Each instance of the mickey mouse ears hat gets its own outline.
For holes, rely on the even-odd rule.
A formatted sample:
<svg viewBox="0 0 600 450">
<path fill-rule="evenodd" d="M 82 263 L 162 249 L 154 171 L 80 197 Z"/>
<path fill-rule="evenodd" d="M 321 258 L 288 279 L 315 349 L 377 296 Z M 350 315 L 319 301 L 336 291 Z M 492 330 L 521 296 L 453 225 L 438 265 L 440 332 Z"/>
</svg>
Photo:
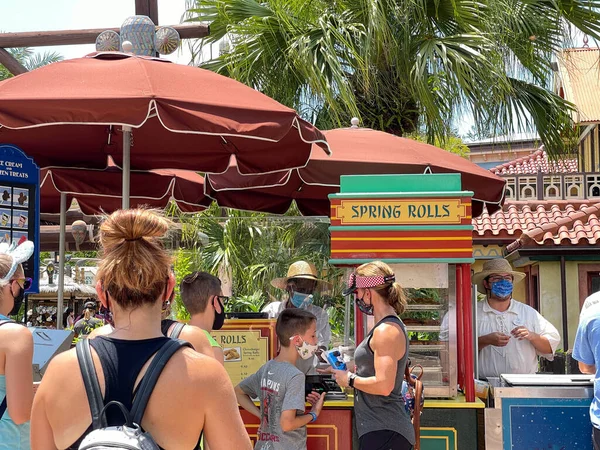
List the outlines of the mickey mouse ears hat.
<svg viewBox="0 0 600 450">
<path fill-rule="evenodd" d="M 8 272 L 0 281 L 9 281 L 14 274 L 18 266 L 28 260 L 32 256 L 34 249 L 34 245 L 32 241 L 25 240 L 18 245 L 14 241 L 12 244 L 4 243 L 0 244 L 0 254 L 6 254 L 12 258 L 12 263 Z"/>
</svg>

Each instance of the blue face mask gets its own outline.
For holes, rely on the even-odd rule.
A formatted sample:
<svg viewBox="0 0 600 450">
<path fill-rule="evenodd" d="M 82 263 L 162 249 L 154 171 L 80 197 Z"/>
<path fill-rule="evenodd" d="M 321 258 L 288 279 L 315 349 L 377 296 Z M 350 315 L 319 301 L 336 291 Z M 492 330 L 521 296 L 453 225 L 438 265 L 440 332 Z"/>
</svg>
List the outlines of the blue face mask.
<svg viewBox="0 0 600 450">
<path fill-rule="evenodd" d="M 490 291 L 493 295 L 499 298 L 504 299 L 509 297 L 513 290 L 513 282 L 505 279 L 492 283 Z"/>
<path fill-rule="evenodd" d="M 312 304 L 313 300 L 313 298 L 312 294 L 307 294 L 298 292 L 294 292 L 292 297 L 291 299 L 291 303 L 297 308 L 302 308 Z"/>
</svg>

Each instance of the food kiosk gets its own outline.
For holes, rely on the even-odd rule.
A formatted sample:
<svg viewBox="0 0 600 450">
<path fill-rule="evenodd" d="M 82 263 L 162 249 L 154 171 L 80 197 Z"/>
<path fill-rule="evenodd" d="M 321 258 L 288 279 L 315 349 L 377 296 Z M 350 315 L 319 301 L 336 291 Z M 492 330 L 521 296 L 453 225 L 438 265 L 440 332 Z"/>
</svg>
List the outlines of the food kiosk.
<svg viewBox="0 0 600 450">
<path fill-rule="evenodd" d="M 410 339 L 409 354 L 411 361 L 424 367 L 425 405 L 421 421 L 421 449 L 426 450 L 475 450 L 483 437 L 478 421 L 483 422 L 483 403 L 475 397 L 473 372 L 474 362 L 473 307 L 470 265 L 473 261 L 471 211 L 471 192 L 461 191 L 461 174 L 342 176 L 340 193 L 331 195 L 331 248 L 330 263 L 346 269 L 347 274 L 360 264 L 379 259 L 391 265 L 409 297 L 407 310 L 403 316 Z M 276 353 L 275 319 L 227 319 L 222 330 L 211 332 L 227 353 L 225 366 L 234 384 L 254 372 Z M 324 409 L 317 422 L 308 424 L 308 450 L 351 450 L 356 441 L 353 437 L 352 422 L 353 397 L 350 391 L 347 398 L 326 397 Z M 360 342 L 373 324 L 355 308 L 354 333 L 356 343 Z M 255 441 L 259 423 L 258 419 L 242 410 L 241 414 L 251 437 Z M 348 299 L 348 306 L 354 303 Z"/>
<path fill-rule="evenodd" d="M 403 317 L 409 336 L 409 354 L 412 364 L 422 365 L 426 399 L 421 422 L 421 446 L 422 450 L 447 449 L 474 450 L 483 439 L 481 422 L 484 403 L 475 397 L 473 371 L 474 361 L 473 304 L 470 266 L 473 261 L 471 211 L 471 192 L 461 191 L 461 174 L 426 174 L 422 175 L 365 175 L 341 177 L 341 193 L 331 195 L 331 263 L 351 269 L 363 263 L 379 259 L 389 264 L 408 295 L 408 305 Z M 355 336 L 357 345 L 374 324 L 355 307 Z"/>
</svg>

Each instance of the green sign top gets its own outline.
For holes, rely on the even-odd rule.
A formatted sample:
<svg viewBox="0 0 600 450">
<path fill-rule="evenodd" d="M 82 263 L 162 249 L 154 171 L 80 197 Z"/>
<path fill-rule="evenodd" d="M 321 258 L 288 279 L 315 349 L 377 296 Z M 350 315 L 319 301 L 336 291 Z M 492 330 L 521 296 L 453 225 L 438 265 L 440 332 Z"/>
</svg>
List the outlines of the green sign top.
<svg viewBox="0 0 600 450">
<path fill-rule="evenodd" d="M 406 193 L 410 192 L 417 193 L 422 192 L 433 193 L 437 192 L 444 193 L 455 192 L 458 197 L 462 194 L 461 178 L 461 174 L 457 173 L 451 173 L 447 174 L 393 174 L 371 175 L 342 175 L 340 178 L 340 194 L 367 193 Z"/>
</svg>

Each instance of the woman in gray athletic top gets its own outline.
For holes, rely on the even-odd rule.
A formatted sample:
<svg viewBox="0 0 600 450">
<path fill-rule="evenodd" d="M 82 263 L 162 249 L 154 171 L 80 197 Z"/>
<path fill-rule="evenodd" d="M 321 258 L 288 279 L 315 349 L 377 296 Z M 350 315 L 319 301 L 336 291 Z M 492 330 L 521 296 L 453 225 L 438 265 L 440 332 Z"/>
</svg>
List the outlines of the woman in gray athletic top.
<svg viewBox="0 0 600 450">
<path fill-rule="evenodd" d="M 404 371 L 406 365 L 408 352 L 408 342 L 406 330 L 398 315 L 404 311 L 406 303 L 402 288 L 395 280 L 395 276 L 390 267 L 381 261 L 375 261 L 361 265 L 350 277 L 348 289 L 344 291 L 344 295 L 355 294 L 357 306 L 363 313 L 374 316 L 375 326 L 362 342 L 357 347 L 355 352 L 356 374 L 348 371 L 335 371 L 336 379 L 340 386 L 355 387 L 355 421 L 359 437 L 360 450 L 411 450 L 415 442 L 414 430 L 401 393 Z"/>
</svg>

